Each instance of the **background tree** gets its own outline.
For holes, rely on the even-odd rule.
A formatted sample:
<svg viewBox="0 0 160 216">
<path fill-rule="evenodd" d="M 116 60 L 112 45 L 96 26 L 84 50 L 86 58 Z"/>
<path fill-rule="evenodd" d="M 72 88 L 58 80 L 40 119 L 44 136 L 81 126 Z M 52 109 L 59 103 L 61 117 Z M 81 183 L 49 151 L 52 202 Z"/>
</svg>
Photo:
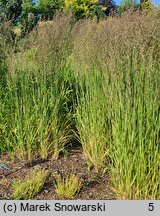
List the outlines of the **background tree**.
<svg viewBox="0 0 160 216">
<path fill-rule="evenodd" d="M 0 19 L 1 21 L 5 19 L 9 19 L 13 21 L 13 23 L 17 22 L 17 20 L 20 15 L 22 11 L 22 0 L 0 0 Z"/>
<path fill-rule="evenodd" d="M 98 0 L 65 0 L 65 10 L 66 12 L 70 12 L 74 14 L 74 15 L 77 20 L 87 16 L 90 16 L 92 13 L 94 9 L 94 5 L 96 5 L 97 1 Z"/>
<path fill-rule="evenodd" d="M 116 6 L 113 0 L 65 0 L 65 9 L 66 11 L 70 11 L 75 15 L 76 19 L 80 19 L 84 17 L 95 15 L 96 15 L 98 20 L 100 19 L 98 18 L 104 17 L 106 14 L 108 17 L 109 13 L 110 15 L 111 9 L 116 9 Z"/>
<path fill-rule="evenodd" d="M 40 16 L 44 19 L 46 19 L 44 20 L 50 19 L 55 15 L 56 11 L 62 11 L 62 10 L 64 6 L 64 0 L 39 0 L 37 3 L 37 9 Z"/>
<path fill-rule="evenodd" d="M 146 12 L 149 13 L 149 12 L 153 12 L 154 7 L 155 9 L 154 4 L 152 0 L 140 0 L 140 8 Z"/>
<path fill-rule="evenodd" d="M 37 23 L 38 21 L 38 13 L 40 12 L 38 12 L 36 4 L 31 0 L 23 0 L 22 6 L 22 10 L 21 15 L 19 21 L 20 19 L 20 25 L 21 23 L 22 27 L 23 34 L 27 34 L 25 33 L 30 32 Z"/>
</svg>

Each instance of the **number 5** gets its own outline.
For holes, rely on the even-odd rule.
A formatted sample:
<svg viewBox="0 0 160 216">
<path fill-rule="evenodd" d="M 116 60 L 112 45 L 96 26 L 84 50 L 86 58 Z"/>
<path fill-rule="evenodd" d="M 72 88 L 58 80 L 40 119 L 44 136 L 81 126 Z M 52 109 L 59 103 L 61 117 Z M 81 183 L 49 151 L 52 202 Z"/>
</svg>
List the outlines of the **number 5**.
<svg viewBox="0 0 160 216">
<path fill-rule="evenodd" d="M 153 211 L 154 209 L 154 203 L 149 203 L 148 209 L 149 211 Z"/>
</svg>

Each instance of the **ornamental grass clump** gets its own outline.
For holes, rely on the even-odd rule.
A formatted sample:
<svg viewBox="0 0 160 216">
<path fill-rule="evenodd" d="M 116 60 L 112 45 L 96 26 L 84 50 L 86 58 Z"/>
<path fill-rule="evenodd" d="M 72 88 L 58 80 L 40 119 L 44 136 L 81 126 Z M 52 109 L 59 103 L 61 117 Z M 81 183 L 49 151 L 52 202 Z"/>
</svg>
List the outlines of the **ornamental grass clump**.
<svg viewBox="0 0 160 216">
<path fill-rule="evenodd" d="M 65 198 L 71 198 L 75 196 L 80 190 L 81 186 L 81 183 L 78 177 L 74 173 L 66 174 L 62 173 L 64 174 L 58 174 L 54 176 L 55 180 L 55 192 L 59 195 Z"/>
<path fill-rule="evenodd" d="M 13 194 L 13 198 L 19 200 L 25 200 L 34 198 L 41 190 L 42 189 L 44 184 L 46 180 L 48 175 L 48 171 L 47 171 L 43 169 L 36 169 L 32 171 L 31 171 L 24 181 L 20 179 L 13 182 L 12 186 Z"/>
<path fill-rule="evenodd" d="M 81 94 L 79 101 L 80 106 L 77 106 L 77 126 L 82 144 L 84 146 L 83 141 L 84 133 L 87 141 L 85 141 L 86 147 L 86 152 L 92 153 L 88 140 L 92 137 L 92 140 L 101 139 L 105 136 L 103 143 L 107 143 L 107 153 L 109 160 L 106 166 L 109 170 L 114 190 L 118 199 L 160 199 L 159 181 L 160 177 L 159 172 L 159 166 L 160 150 L 159 145 L 160 141 L 159 137 L 160 131 L 160 78 L 159 74 L 160 42 L 160 28 L 159 21 L 156 11 L 149 15 L 138 12 L 131 15 L 126 13 L 119 17 L 100 22 L 97 24 L 93 21 L 81 23 L 80 28 L 76 30 L 76 37 L 74 45 L 74 56 L 78 80 L 80 80 L 86 70 L 87 72 L 84 83 L 87 82 L 87 76 L 92 78 L 89 78 L 90 82 L 88 89 L 83 85 L 83 94 Z M 93 78 L 92 71 L 94 67 L 101 76 L 101 85 L 103 86 L 104 96 L 102 97 L 102 90 L 98 90 L 99 86 Z M 90 94 L 95 94 L 91 101 L 94 101 L 90 107 L 90 98 L 87 93 L 90 88 Z M 93 111 L 98 107 L 96 111 L 98 118 L 93 118 Z M 90 130 L 86 130 L 86 125 L 87 119 L 90 125 Z M 100 96 L 103 100 L 103 104 L 98 100 Z M 96 141 L 98 149 L 100 144 Z M 92 116 L 89 121 L 87 116 Z M 100 131 L 98 137 L 96 131 Z"/>
<path fill-rule="evenodd" d="M 12 26 L 10 21 L 5 21 L 0 23 L 0 153 L 9 151 L 10 149 L 7 143 L 7 138 L 9 131 L 8 126 L 7 128 L 8 114 L 8 108 L 6 104 L 7 98 L 7 93 L 6 89 L 7 87 L 7 83 L 6 78 L 8 70 L 9 70 L 7 62 L 7 58 L 10 53 L 11 52 L 12 52 L 11 46 L 13 46 L 13 40 L 12 36 L 13 36 L 12 30 Z"/>
<path fill-rule="evenodd" d="M 110 172 L 113 184 L 116 192 L 119 199 L 160 199 L 159 186 L 159 164 L 160 150 L 159 146 L 160 120 L 160 96 L 160 92 L 159 85 L 160 81 L 158 60 L 160 51 L 159 42 L 160 44 L 159 35 L 160 31 L 158 19 L 153 15 L 144 16 L 135 14 L 127 19 L 122 17 L 121 19 L 108 23 L 105 28 L 112 30 L 112 33 L 107 32 L 110 36 L 110 42 L 112 46 L 106 54 L 105 61 L 107 68 L 103 70 L 104 76 L 104 86 L 106 93 L 106 104 L 108 111 L 108 118 L 110 119 L 111 131 L 109 154 L 112 162 Z M 111 37 L 115 32 L 115 38 Z"/>
<path fill-rule="evenodd" d="M 159 73 L 160 69 L 160 21 L 156 9 L 148 14 L 143 12 L 123 13 L 120 17 L 103 20 L 98 23 L 94 20 L 86 20 L 76 23 L 68 16 L 62 14 L 55 16 L 53 21 L 42 23 L 24 40 L 24 49 L 20 49 L 20 54 L 7 45 L 7 52 L 1 52 L 0 67 L 0 152 L 10 151 L 20 158 L 31 160 L 38 156 L 44 159 L 51 157 L 57 159 L 68 143 L 70 143 L 76 138 L 81 145 L 89 169 L 94 166 L 96 172 L 107 171 L 112 181 L 112 187 L 118 199 L 160 199 L 159 183 L 160 175 L 159 169 L 160 149 L 160 77 Z M 4 40 L 0 38 L 0 50 L 5 51 Z M 65 185 L 65 180 L 61 181 L 59 176 L 60 185 Z M 68 178 L 67 182 L 74 181 L 76 176 L 72 176 L 72 181 Z M 77 189 L 79 184 L 75 183 Z"/>
<path fill-rule="evenodd" d="M 100 74 L 95 70 L 88 72 L 78 79 L 77 86 L 79 86 L 77 90 L 77 96 L 76 119 L 76 124 L 79 136 L 77 136 L 79 140 L 82 145 L 83 150 L 89 169 L 94 166 L 96 172 L 103 171 L 105 167 L 107 159 L 108 153 L 107 141 L 108 131 L 106 123 L 106 113 L 105 100 L 105 96 L 102 85 L 102 79 Z"/>
<path fill-rule="evenodd" d="M 33 47 L 24 48 L 19 55 L 19 53 L 14 53 L 10 57 L 9 65 L 10 69 L 7 74 L 6 102 L 7 106 L 7 122 L 10 132 L 7 139 L 7 143 L 11 150 L 16 153 L 17 157 L 21 158 L 25 158 L 31 161 L 37 155 L 44 159 L 46 159 L 51 156 L 55 159 L 59 158 L 59 153 L 63 151 L 67 143 L 69 143 L 72 138 L 71 117 L 72 119 L 71 112 L 68 101 L 72 90 L 70 79 L 67 75 L 69 69 L 65 67 L 67 55 L 70 51 L 69 46 L 70 39 L 69 18 L 60 15 L 59 19 L 55 18 L 51 23 L 46 23 L 43 27 L 40 26 L 27 38 L 26 45 Z M 68 26 L 65 36 L 61 33 L 64 24 Z"/>
</svg>

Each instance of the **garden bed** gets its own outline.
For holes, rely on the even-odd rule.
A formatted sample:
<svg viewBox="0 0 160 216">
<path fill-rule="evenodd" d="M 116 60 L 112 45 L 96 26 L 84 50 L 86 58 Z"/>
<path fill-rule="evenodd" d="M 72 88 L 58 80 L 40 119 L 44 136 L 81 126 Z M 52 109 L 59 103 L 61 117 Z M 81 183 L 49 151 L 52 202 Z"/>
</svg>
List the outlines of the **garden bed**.
<svg viewBox="0 0 160 216">
<path fill-rule="evenodd" d="M 111 184 L 108 175 L 96 174 L 93 169 L 89 171 L 88 170 L 84 157 L 82 153 L 82 149 L 79 147 L 71 150 L 66 156 L 62 156 L 57 160 L 53 160 L 51 159 L 43 161 L 38 159 L 29 164 L 27 161 L 19 161 L 18 159 L 15 161 L 10 160 L 7 155 L 3 155 L 3 162 L 9 165 L 10 170 L 4 170 L 0 169 L 0 182 L 1 188 L 0 195 L 0 199 L 12 199 L 12 183 L 18 179 L 25 179 L 26 175 L 32 170 L 38 168 L 44 168 L 49 171 L 49 176 L 46 181 L 42 189 L 33 199 L 47 200 L 54 199 L 52 200 L 59 199 L 65 199 L 61 196 L 58 196 L 55 191 L 54 184 L 54 180 L 53 178 L 54 174 L 63 173 L 67 173 L 73 170 L 79 178 L 82 183 L 82 186 L 78 194 L 71 199 L 100 199 L 107 200 L 114 199 L 114 195 L 111 189 Z"/>
</svg>

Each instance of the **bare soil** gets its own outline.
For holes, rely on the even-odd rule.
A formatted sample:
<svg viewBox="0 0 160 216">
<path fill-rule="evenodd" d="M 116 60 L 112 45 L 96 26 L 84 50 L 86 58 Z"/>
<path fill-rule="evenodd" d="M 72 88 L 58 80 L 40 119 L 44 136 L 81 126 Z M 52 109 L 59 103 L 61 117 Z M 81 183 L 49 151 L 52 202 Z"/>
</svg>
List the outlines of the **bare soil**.
<svg viewBox="0 0 160 216">
<path fill-rule="evenodd" d="M 19 159 L 12 161 L 7 154 L 1 157 L 1 162 L 5 163 L 9 166 L 9 170 L 5 170 L 0 167 L 0 199 L 13 199 L 12 194 L 12 182 L 18 179 L 24 179 L 32 169 L 39 168 L 44 168 L 49 171 L 50 174 L 44 185 L 42 190 L 33 198 L 39 200 L 52 200 L 65 199 L 59 196 L 55 193 L 54 182 L 54 175 L 58 173 L 68 173 L 72 170 L 79 178 L 82 184 L 81 189 L 77 195 L 72 198 L 75 199 L 81 199 L 85 200 L 89 199 L 94 200 L 108 200 L 115 199 L 115 195 L 111 189 L 112 188 L 110 179 L 108 174 L 96 174 L 93 168 L 89 171 L 81 149 L 79 146 L 78 148 L 70 149 L 69 153 L 65 156 L 61 156 L 58 160 L 53 160 L 51 159 L 43 161 L 39 159 L 35 160 L 30 163 L 26 161 L 18 160 Z"/>
</svg>

